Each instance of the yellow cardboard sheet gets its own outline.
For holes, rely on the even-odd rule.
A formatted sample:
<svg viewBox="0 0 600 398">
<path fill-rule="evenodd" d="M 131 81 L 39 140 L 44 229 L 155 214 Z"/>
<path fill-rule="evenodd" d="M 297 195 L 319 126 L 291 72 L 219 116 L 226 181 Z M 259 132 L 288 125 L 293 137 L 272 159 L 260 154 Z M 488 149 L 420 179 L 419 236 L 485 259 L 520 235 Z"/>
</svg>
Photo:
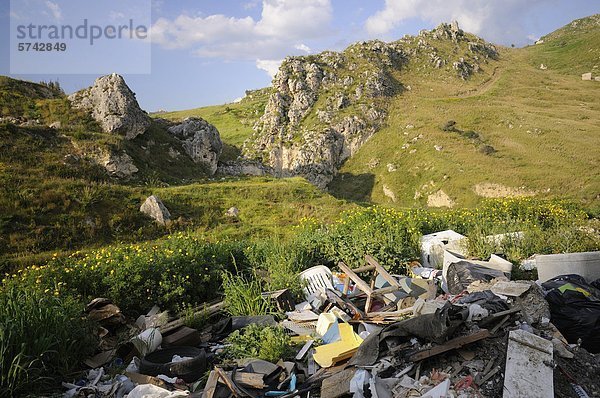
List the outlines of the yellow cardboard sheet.
<svg viewBox="0 0 600 398">
<path fill-rule="evenodd" d="M 362 342 L 362 338 L 353 331 L 352 326 L 346 323 L 339 323 L 340 340 L 332 343 L 323 345 L 315 348 L 315 352 L 313 358 L 318 365 L 324 368 L 330 367 L 338 362 L 351 357 L 355 353 Z"/>
</svg>

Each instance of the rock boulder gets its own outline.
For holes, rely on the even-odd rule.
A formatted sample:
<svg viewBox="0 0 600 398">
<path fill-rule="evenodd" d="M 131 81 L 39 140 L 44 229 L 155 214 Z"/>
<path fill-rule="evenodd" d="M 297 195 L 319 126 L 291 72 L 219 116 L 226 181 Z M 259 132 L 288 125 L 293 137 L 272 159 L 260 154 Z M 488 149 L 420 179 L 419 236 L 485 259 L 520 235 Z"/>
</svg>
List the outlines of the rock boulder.
<svg viewBox="0 0 600 398">
<path fill-rule="evenodd" d="M 134 94 L 125 82 L 122 76 L 115 73 L 97 78 L 92 87 L 76 92 L 68 97 L 73 107 L 90 112 L 91 116 L 97 121 L 105 132 L 123 135 L 127 139 L 132 139 L 139 135 L 144 133 L 151 123 L 149 116 L 140 108 Z"/>
<path fill-rule="evenodd" d="M 158 224 L 165 225 L 170 221 L 171 215 L 168 209 L 164 205 L 162 201 L 156 195 L 150 195 L 145 201 L 140 208 L 140 211 L 155 220 Z"/>
<path fill-rule="evenodd" d="M 181 141 L 182 145 L 186 152 L 192 159 L 196 163 L 204 166 L 208 174 L 213 175 L 217 171 L 218 159 L 221 154 L 223 146 L 219 133 L 216 127 L 201 118 L 191 117 L 186 119 L 181 123 L 168 128 L 168 131 Z"/>
</svg>

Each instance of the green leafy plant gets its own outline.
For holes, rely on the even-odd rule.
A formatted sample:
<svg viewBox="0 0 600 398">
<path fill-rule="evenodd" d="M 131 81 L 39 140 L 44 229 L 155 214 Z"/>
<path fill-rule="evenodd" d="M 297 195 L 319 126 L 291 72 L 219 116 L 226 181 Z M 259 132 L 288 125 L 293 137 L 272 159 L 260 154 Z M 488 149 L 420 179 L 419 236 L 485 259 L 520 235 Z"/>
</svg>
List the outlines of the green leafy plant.
<svg viewBox="0 0 600 398">
<path fill-rule="evenodd" d="M 233 316 L 247 316 L 264 315 L 273 312 L 269 301 L 262 297 L 263 288 L 261 282 L 256 278 L 250 278 L 228 272 L 222 272 L 223 288 L 225 296 L 225 307 L 227 312 Z"/>
<path fill-rule="evenodd" d="M 257 358 L 272 362 L 276 362 L 282 359 L 288 359 L 293 354 L 290 337 L 286 334 L 283 328 L 270 326 L 264 327 L 256 324 L 252 324 L 241 330 L 235 331 L 226 339 L 227 345 L 224 350 L 223 357 L 227 359 L 232 359 Z"/>
<path fill-rule="evenodd" d="M 81 316 L 83 305 L 72 299 L 55 297 L 52 292 L 44 292 L 36 289 L 11 286 L 0 291 L 0 396 L 14 396 L 27 393 L 46 392 L 51 388 L 56 387 L 73 369 L 77 369 L 80 360 L 91 354 L 96 347 L 92 325 Z"/>
</svg>

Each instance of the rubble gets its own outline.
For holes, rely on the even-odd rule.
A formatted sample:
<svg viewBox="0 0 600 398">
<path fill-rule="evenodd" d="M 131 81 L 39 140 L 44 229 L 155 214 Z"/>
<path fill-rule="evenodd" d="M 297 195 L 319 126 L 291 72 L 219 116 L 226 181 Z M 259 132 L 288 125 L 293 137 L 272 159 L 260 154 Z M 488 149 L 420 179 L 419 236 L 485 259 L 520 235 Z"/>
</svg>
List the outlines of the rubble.
<svg viewBox="0 0 600 398">
<path fill-rule="evenodd" d="M 512 264 L 495 254 L 486 262 L 450 250 L 460 250 L 466 238 L 450 230 L 423 237 L 423 264 L 411 263 L 410 275 L 392 275 L 367 253 L 363 267 L 351 268 L 340 262 L 336 273 L 322 264 L 300 273 L 305 301 L 298 303 L 288 289 L 263 293 L 260 299 L 270 301 L 277 314 L 253 316 L 223 317 L 223 302 L 215 303 L 198 311 L 211 320 L 202 331 L 192 328 L 181 319 L 171 319 L 156 306 L 133 323 L 125 318 L 116 305 L 105 299 L 95 299 L 88 307 L 88 316 L 100 322 L 101 345 L 95 361 L 85 361 L 92 367 L 79 382 L 63 384 L 68 391 L 64 396 L 120 397 L 124 396 L 175 397 L 185 393 L 200 397 L 308 397 L 337 398 L 351 395 L 355 398 L 386 397 L 394 398 L 423 397 L 501 397 L 598 396 L 600 392 L 600 362 L 597 327 L 600 311 L 600 291 L 580 275 L 562 275 L 543 282 L 511 280 Z M 239 358 L 225 354 L 241 340 L 230 339 L 254 327 L 277 328 L 292 350 L 272 362 L 257 357 Z M 130 337 L 127 343 L 119 346 L 113 336 L 125 332 Z M 127 366 L 125 373 L 109 376 L 116 363 Z M 254 344 L 265 345 L 264 337 L 257 337 Z"/>
</svg>

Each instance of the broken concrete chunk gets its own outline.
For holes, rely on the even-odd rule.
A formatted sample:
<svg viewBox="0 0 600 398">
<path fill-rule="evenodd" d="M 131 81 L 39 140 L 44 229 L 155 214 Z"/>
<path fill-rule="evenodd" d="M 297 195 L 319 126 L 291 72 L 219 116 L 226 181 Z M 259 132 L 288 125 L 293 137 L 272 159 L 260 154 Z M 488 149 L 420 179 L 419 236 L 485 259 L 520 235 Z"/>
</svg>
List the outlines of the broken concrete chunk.
<svg viewBox="0 0 600 398">
<path fill-rule="evenodd" d="M 518 297 L 528 291 L 531 285 L 528 283 L 512 281 L 499 281 L 491 287 L 492 292 L 498 295 Z"/>
</svg>

